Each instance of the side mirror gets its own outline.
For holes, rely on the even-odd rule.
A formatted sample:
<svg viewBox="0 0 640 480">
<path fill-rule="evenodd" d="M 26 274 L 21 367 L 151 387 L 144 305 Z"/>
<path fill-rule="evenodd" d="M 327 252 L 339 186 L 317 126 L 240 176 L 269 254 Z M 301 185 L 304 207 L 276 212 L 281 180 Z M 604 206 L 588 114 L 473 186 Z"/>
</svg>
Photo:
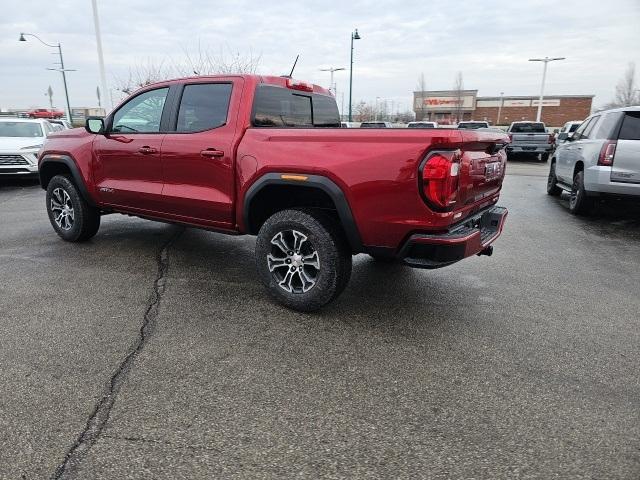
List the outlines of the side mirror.
<svg viewBox="0 0 640 480">
<path fill-rule="evenodd" d="M 104 134 L 104 127 L 105 129 L 104 119 L 100 117 L 87 117 L 85 124 L 85 128 L 87 132 L 95 134 Z"/>
</svg>

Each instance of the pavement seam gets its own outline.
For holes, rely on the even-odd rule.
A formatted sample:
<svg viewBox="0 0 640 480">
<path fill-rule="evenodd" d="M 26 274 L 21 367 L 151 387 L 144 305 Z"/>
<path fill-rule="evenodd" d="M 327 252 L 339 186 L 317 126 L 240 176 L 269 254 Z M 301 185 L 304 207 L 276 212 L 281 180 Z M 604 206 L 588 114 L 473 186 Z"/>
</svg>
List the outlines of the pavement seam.
<svg viewBox="0 0 640 480">
<path fill-rule="evenodd" d="M 155 329 L 160 303 L 165 290 L 166 278 L 169 269 L 168 250 L 184 231 L 184 228 L 179 228 L 162 246 L 156 256 L 157 268 L 157 273 L 153 286 L 153 290 L 147 304 L 137 338 L 132 345 L 128 353 L 111 376 L 100 399 L 95 406 L 86 423 L 85 427 L 73 444 L 67 451 L 63 461 L 58 466 L 50 478 L 56 480 L 68 477 L 73 468 L 77 466 L 99 438 L 107 422 L 120 390 L 132 367 L 135 359 L 143 349 Z"/>
</svg>

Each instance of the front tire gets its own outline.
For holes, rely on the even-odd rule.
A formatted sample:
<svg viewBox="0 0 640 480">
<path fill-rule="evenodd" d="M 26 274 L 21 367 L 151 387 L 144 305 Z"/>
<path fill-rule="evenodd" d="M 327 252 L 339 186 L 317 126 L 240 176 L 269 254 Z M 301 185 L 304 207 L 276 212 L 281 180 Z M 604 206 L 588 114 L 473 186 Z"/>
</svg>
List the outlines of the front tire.
<svg viewBox="0 0 640 480">
<path fill-rule="evenodd" d="M 575 174 L 572 187 L 570 194 L 569 207 L 570 212 L 575 215 L 586 215 L 591 211 L 593 204 L 592 199 L 589 198 L 584 187 L 584 171 L 580 171 Z"/>
<path fill-rule="evenodd" d="M 556 163 L 552 161 L 550 168 L 547 184 L 547 191 L 548 195 L 557 197 L 561 195 L 562 189 L 557 186 L 556 167 Z"/>
<path fill-rule="evenodd" d="M 291 209 L 278 212 L 267 219 L 260 229 L 255 246 L 256 265 L 259 276 L 271 297 L 285 306 L 294 310 L 306 312 L 318 310 L 338 296 L 346 286 L 351 274 L 352 258 L 350 249 L 342 231 L 332 218 L 312 210 L 298 210 Z"/>
<path fill-rule="evenodd" d="M 542 153 L 540 157 L 541 162 L 546 163 L 548 161 L 550 154 L 548 153 Z"/>
<path fill-rule="evenodd" d="M 63 240 L 71 242 L 80 242 L 85 241 L 97 234 L 100 224 L 100 212 L 88 204 L 70 178 L 64 175 L 57 175 L 52 178 L 47 187 L 46 200 L 46 207 L 50 222 L 56 232 Z"/>
</svg>

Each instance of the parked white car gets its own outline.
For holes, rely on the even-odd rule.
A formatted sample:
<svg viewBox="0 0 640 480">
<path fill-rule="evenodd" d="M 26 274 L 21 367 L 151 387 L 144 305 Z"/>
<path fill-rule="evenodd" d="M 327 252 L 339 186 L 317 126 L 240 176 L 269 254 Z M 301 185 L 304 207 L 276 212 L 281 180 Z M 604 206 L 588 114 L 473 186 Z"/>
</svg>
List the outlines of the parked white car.
<svg viewBox="0 0 640 480">
<path fill-rule="evenodd" d="M 47 136 L 55 130 L 47 120 L 40 119 L 8 118 L 0 118 L 0 175 L 11 175 L 22 176 L 38 174 L 37 155 Z"/>
<path fill-rule="evenodd" d="M 559 131 L 555 139 L 556 145 L 563 143 L 568 139 L 569 135 L 576 131 L 580 125 L 581 125 L 582 121 L 571 121 L 566 123 Z"/>
<path fill-rule="evenodd" d="M 366 121 L 368 122 L 363 122 L 360 124 L 360 128 L 393 128 L 393 126 L 391 122 L 376 121 Z"/>
<path fill-rule="evenodd" d="M 433 121 L 412 121 L 407 124 L 407 128 L 424 128 L 429 129 L 438 128 L 438 123 Z"/>
</svg>

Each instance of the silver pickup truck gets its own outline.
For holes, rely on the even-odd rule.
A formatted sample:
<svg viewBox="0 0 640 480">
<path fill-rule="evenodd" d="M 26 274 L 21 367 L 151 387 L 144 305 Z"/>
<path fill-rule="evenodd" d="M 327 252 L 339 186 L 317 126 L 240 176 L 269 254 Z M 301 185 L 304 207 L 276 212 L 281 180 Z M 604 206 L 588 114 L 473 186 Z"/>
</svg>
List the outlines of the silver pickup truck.
<svg viewBox="0 0 640 480">
<path fill-rule="evenodd" d="M 507 155 L 518 154 L 524 154 L 540 155 L 541 162 L 546 162 L 554 149 L 554 141 L 553 136 L 548 133 L 544 123 L 540 122 L 520 121 L 512 123 L 507 131 L 510 138 L 510 144 L 506 147 Z"/>
</svg>

